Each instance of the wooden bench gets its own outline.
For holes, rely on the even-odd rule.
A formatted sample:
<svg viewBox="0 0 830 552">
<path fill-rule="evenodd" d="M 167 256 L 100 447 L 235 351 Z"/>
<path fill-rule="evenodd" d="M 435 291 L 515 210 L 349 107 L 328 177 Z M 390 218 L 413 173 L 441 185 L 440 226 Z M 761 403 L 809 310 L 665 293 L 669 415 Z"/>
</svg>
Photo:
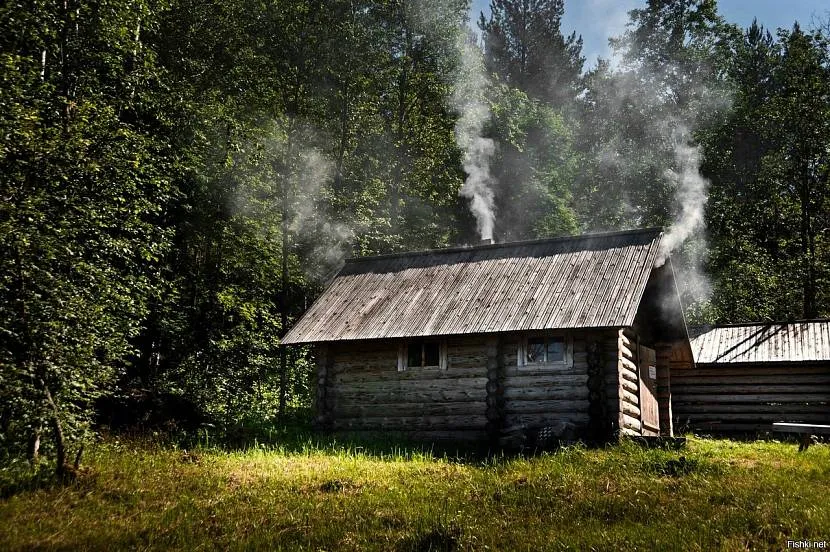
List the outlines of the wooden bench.
<svg viewBox="0 0 830 552">
<path fill-rule="evenodd" d="M 830 435 L 830 425 L 823 425 L 796 423 L 788 423 L 780 422 L 772 424 L 774 432 L 789 433 L 795 433 L 800 435 L 800 439 L 799 452 L 806 450 L 812 442 L 811 437 L 814 435 Z"/>
</svg>

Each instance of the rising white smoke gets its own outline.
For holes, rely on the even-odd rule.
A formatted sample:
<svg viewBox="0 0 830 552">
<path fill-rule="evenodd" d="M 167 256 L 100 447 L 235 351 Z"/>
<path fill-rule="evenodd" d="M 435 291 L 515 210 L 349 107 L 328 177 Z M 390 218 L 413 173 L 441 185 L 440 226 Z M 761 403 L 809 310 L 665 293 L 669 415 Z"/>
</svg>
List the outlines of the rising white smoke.
<svg viewBox="0 0 830 552">
<path fill-rule="evenodd" d="M 326 193 L 330 193 L 327 185 L 333 181 L 335 171 L 334 162 L 313 144 L 320 142 L 319 133 L 309 125 L 299 125 L 294 129 L 293 146 L 288 147 L 286 130 L 280 121 L 275 121 L 263 133 L 244 143 L 235 159 L 233 176 L 237 183 L 229 205 L 234 214 L 244 215 L 252 223 L 258 222 L 258 237 L 266 242 L 276 243 L 278 223 L 276 218 L 282 211 L 281 199 L 284 185 L 288 193 L 287 220 L 291 247 L 302 249 L 305 262 L 302 267 L 307 277 L 318 279 L 342 265 L 355 231 L 348 225 L 329 216 L 325 208 Z M 280 173 L 273 173 L 273 159 L 287 165 Z M 265 151 L 264 162 L 244 152 L 258 152 Z"/>
<path fill-rule="evenodd" d="M 661 242 L 656 266 L 662 266 L 670 255 L 688 239 L 704 227 L 704 211 L 708 196 L 709 181 L 701 173 L 702 154 L 700 146 L 691 144 L 691 133 L 683 126 L 675 131 L 673 138 L 675 162 L 678 170 L 668 169 L 665 173 L 666 178 L 673 184 L 675 201 L 679 206 L 679 210 L 668 232 Z"/>
<path fill-rule="evenodd" d="M 289 225 L 292 236 L 312 247 L 308 254 L 310 262 L 303 267 L 307 275 L 318 277 L 342 265 L 347 245 L 354 237 L 354 231 L 342 222 L 330 219 L 321 208 L 321 200 L 325 195 L 324 184 L 334 179 L 334 163 L 321 151 L 312 147 L 307 147 L 300 150 L 297 155 L 295 168 L 290 179 L 292 195 L 291 208 L 293 216 Z"/>
<path fill-rule="evenodd" d="M 465 182 L 459 193 L 470 200 L 471 209 L 476 219 L 480 237 L 484 240 L 492 240 L 495 216 L 493 187 L 494 183 L 490 170 L 490 161 L 495 151 L 495 144 L 493 140 L 483 136 L 484 126 L 491 116 L 491 111 L 483 95 L 489 86 L 489 80 L 485 72 L 482 53 L 479 47 L 471 40 L 469 30 L 465 27 L 459 35 L 457 46 L 460 57 L 460 67 L 454 85 L 454 91 L 452 99 L 453 107 L 461 114 L 455 126 L 456 141 L 463 154 L 463 167 L 467 175 Z"/>
<path fill-rule="evenodd" d="M 292 201 L 293 218 L 289 226 L 293 234 L 299 235 L 315 226 L 319 215 L 316 200 L 320 197 L 323 184 L 331 179 L 334 172 L 334 163 L 319 150 L 312 147 L 300 149 L 296 156 L 295 166 L 290 176 L 290 185 L 293 196 Z"/>
<path fill-rule="evenodd" d="M 454 92 L 449 99 L 450 107 L 460 114 L 455 126 L 456 142 L 463 154 L 462 164 L 467 177 L 458 195 L 469 199 L 471 210 L 476 219 L 478 232 L 483 240 L 492 240 L 495 218 L 494 195 L 494 179 L 490 172 L 490 161 L 496 150 L 495 141 L 483 136 L 485 124 L 492 117 L 485 95 L 491 84 L 484 68 L 483 52 L 476 42 L 475 35 L 466 22 L 457 23 L 464 18 L 456 2 L 445 0 L 415 0 L 406 4 L 407 16 L 414 28 L 436 42 L 450 45 L 446 38 L 454 36 L 454 45 L 458 53 L 459 66 L 450 83 Z"/>
</svg>

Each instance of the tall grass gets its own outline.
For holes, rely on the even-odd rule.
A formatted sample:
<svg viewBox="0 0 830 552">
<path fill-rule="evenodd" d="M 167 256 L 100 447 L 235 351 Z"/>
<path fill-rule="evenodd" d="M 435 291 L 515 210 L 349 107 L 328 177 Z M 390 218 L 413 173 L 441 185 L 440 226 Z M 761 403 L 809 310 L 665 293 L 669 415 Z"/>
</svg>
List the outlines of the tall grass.
<svg viewBox="0 0 830 552">
<path fill-rule="evenodd" d="M 0 498 L 0 550 L 56 549 L 309 550 L 553 550 L 568 549 L 717 550 L 786 548 L 787 539 L 830 540 L 830 449 L 818 445 L 799 455 L 791 444 L 692 439 L 683 451 L 646 449 L 632 443 L 596 450 L 576 446 L 532 457 L 487 456 L 386 442 L 330 441 L 304 435 L 280 444 L 277 439 L 238 450 L 217 449 L 209 439 L 186 448 L 168 443 L 108 440 L 90 449 L 87 468 L 73 484 L 61 486 L 22 485 Z"/>
</svg>

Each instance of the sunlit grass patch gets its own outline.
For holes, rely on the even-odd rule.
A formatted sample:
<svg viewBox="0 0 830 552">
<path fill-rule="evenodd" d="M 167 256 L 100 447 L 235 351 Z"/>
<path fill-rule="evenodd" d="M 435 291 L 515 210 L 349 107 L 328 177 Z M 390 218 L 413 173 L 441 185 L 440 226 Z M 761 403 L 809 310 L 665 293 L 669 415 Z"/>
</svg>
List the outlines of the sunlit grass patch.
<svg viewBox="0 0 830 552">
<path fill-rule="evenodd" d="M 780 549 L 792 538 L 821 539 L 830 523 L 830 450 L 818 445 L 800 454 L 792 444 L 691 439 L 684 450 L 647 449 L 631 442 L 598 450 L 575 446 L 531 457 L 446 455 L 429 449 L 314 442 L 292 447 L 262 446 L 231 452 L 205 447 L 187 450 L 168 445 L 108 441 L 91 449 L 87 468 L 72 485 L 23 485 L 0 501 L 0 549 L 112 549 L 457 550 L 526 550 L 571 548 L 712 549 L 756 548 Z"/>
</svg>

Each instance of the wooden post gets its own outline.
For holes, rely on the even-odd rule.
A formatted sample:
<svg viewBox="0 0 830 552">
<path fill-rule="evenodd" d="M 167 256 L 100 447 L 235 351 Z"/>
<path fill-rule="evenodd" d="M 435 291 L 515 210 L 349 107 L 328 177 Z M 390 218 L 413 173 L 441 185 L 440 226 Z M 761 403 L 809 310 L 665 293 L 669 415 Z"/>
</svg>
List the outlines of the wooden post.
<svg viewBox="0 0 830 552">
<path fill-rule="evenodd" d="M 505 372 L 504 361 L 501 349 L 501 340 L 497 335 L 487 338 L 487 359 L 486 366 L 487 370 L 486 399 L 486 430 L 490 441 L 494 446 L 498 446 L 504 422 L 505 401 L 504 396 L 504 384 Z"/>
<path fill-rule="evenodd" d="M 332 423 L 330 404 L 331 402 L 328 391 L 328 381 L 331 371 L 333 359 L 331 353 L 330 346 L 325 343 L 316 345 L 316 382 L 315 405 L 315 427 L 318 429 L 328 429 Z"/>
<path fill-rule="evenodd" d="M 659 411 L 659 415 L 660 435 L 665 436 L 673 437 L 671 380 L 670 367 L 672 348 L 671 344 L 659 343 L 656 347 L 657 381 L 657 399 Z"/>
</svg>

